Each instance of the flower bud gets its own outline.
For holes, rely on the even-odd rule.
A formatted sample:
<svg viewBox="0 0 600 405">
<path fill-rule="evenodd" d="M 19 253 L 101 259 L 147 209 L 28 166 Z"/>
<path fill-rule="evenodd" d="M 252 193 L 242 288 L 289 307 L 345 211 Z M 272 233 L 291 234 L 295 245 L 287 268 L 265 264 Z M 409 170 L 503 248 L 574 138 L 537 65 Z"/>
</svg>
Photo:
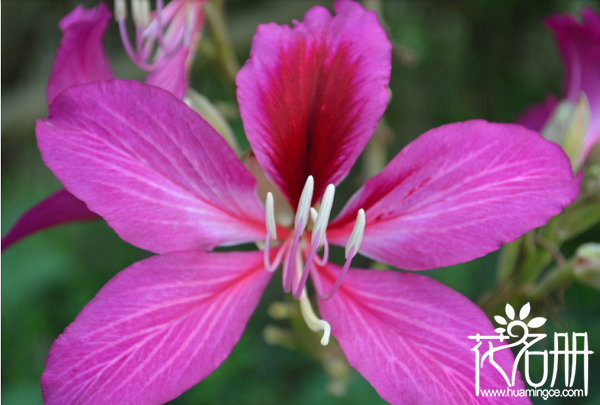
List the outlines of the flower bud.
<svg viewBox="0 0 600 405">
<path fill-rule="evenodd" d="M 600 289 L 600 243 L 587 243 L 578 247 L 576 254 L 575 264 L 573 272 L 576 278 L 582 283 L 597 289 Z"/>
<path fill-rule="evenodd" d="M 548 122 L 544 127 L 541 134 L 547 139 L 560 144 L 570 160 L 575 172 L 577 172 L 582 164 L 581 157 L 584 141 L 590 118 L 590 106 L 586 95 L 582 92 L 579 96 L 578 100 L 575 104 L 566 99 L 561 101 L 556 107 Z"/>
</svg>

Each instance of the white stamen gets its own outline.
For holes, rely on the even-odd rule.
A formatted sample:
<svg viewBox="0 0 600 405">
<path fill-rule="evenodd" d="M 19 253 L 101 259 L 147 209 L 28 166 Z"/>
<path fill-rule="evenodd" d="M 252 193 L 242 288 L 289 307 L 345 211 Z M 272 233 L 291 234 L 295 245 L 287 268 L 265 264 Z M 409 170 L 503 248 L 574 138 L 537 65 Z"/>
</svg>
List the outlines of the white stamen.
<svg viewBox="0 0 600 405">
<path fill-rule="evenodd" d="M 132 17 L 136 26 L 139 25 L 140 13 L 140 1 L 143 1 L 141 0 L 132 0 L 131 5 L 131 7 Z"/>
<path fill-rule="evenodd" d="M 321 331 L 319 330 L 325 331 L 321 340 L 321 344 L 324 346 L 328 345 L 330 337 L 331 328 L 329 323 L 323 320 L 318 318 L 315 314 L 313 310 L 310 302 L 306 294 L 303 294 L 299 301 L 302 315 L 308 327 L 314 332 Z"/>
<path fill-rule="evenodd" d="M 303 190 L 301 194 L 295 218 L 295 228 L 304 230 L 308 222 L 309 214 L 310 210 L 310 206 L 312 199 L 314 188 L 314 179 L 312 175 L 309 175 Z"/>
<path fill-rule="evenodd" d="M 354 227 L 350 236 L 347 243 L 345 250 L 345 258 L 347 259 L 350 253 L 351 248 L 354 247 L 353 252 L 353 257 L 357 254 L 363 238 L 365 225 L 366 224 L 365 211 L 361 208 L 358 212 L 356 221 Z"/>
<path fill-rule="evenodd" d="M 131 9 L 132 7 L 132 15 L 135 25 L 139 27 L 146 28 L 150 21 L 150 4 L 149 0 L 132 0 Z"/>
<path fill-rule="evenodd" d="M 127 9 L 126 0 L 115 0 L 114 6 L 115 12 L 115 18 L 117 22 L 123 20 L 127 19 Z"/>
<path fill-rule="evenodd" d="M 310 211 L 311 217 L 311 221 L 312 219 L 313 225 L 315 223 L 318 216 L 318 212 L 315 208 L 311 207 Z"/>
<path fill-rule="evenodd" d="M 272 193 L 268 191 L 265 206 L 265 214 L 266 216 L 265 221 L 267 229 L 270 233 L 271 239 L 276 240 L 277 238 L 277 233 L 275 217 L 274 212 L 274 202 Z"/>
<path fill-rule="evenodd" d="M 326 230 L 330 215 L 334 197 L 335 193 L 335 187 L 333 184 L 329 184 L 327 187 L 322 200 L 321 205 L 315 224 L 313 228 L 312 235 L 311 244 L 314 244 L 317 232 L 320 234 L 318 244 L 321 246 L 325 237 Z"/>
<path fill-rule="evenodd" d="M 142 23 L 142 27 L 145 28 L 149 25 L 150 21 L 151 9 L 150 1 L 149 0 L 145 0 L 140 4 L 142 4 L 141 11 Z"/>
</svg>

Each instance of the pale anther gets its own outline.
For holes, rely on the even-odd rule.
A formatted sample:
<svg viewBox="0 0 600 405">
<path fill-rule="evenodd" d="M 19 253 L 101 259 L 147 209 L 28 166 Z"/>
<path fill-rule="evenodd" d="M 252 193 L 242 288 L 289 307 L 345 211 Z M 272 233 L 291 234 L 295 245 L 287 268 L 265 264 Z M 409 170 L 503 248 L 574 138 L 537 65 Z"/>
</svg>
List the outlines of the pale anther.
<svg viewBox="0 0 600 405">
<path fill-rule="evenodd" d="M 143 0 L 141 4 L 141 25 L 144 29 L 145 28 L 150 24 L 151 8 L 150 1 L 148 0 Z"/>
<path fill-rule="evenodd" d="M 307 179 L 303 190 L 301 194 L 295 218 L 295 228 L 304 230 L 308 222 L 309 215 L 310 211 L 310 206 L 312 199 L 314 188 L 314 179 L 312 175 L 309 175 Z"/>
<path fill-rule="evenodd" d="M 131 0 L 131 8 L 132 16 L 135 25 L 138 25 L 140 16 L 140 1 L 142 0 Z"/>
<path fill-rule="evenodd" d="M 318 216 L 318 212 L 315 208 L 311 207 L 310 211 L 311 217 L 312 222 L 315 223 Z"/>
<path fill-rule="evenodd" d="M 326 189 L 326 190 L 322 199 L 321 205 L 315 224 L 313 228 L 312 235 L 311 244 L 315 244 L 315 238 L 318 230 L 320 235 L 318 245 L 322 245 L 324 238 L 325 238 L 326 230 L 330 215 L 334 197 L 335 193 L 335 187 L 333 184 L 329 184 Z"/>
<path fill-rule="evenodd" d="M 357 214 L 357 218 L 350 236 L 347 242 L 345 250 L 345 258 L 347 259 L 350 254 L 351 248 L 353 257 L 357 254 L 363 238 L 366 221 L 364 209 L 360 209 Z"/>
<path fill-rule="evenodd" d="M 123 20 L 125 20 L 127 16 L 127 11 L 126 0 L 115 0 L 114 6 L 115 12 L 115 18 L 117 22 Z"/>
<path fill-rule="evenodd" d="M 265 213 L 266 217 L 265 221 L 267 229 L 270 233 L 271 239 L 276 240 L 277 236 L 276 224 L 274 212 L 274 201 L 272 193 L 268 191 L 265 206 Z"/>
<path fill-rule="evenodd" d="M 149 24 L 150 18 L 150 4 L 149 0 L 132 0 L 131 9 L 132 7 L 132 17 L 136 26 L 145 28 Z"/>
</svg>

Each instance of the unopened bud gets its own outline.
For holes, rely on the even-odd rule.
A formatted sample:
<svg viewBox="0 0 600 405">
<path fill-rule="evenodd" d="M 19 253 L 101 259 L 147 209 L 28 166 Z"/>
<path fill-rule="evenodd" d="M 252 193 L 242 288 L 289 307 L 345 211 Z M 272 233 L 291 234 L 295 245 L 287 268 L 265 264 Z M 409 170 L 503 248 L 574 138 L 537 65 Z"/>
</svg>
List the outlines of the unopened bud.
<svg viewBox="0 0 600 405">
<path fill-rule="evenodd" d="M 294 336 L 290 330 L 281 328 L 274 325 L 267 325 L 263 331 L 263 337 L 266 342 L 271 345 L 284 347 L 289 348 L 294 348 L 296 344 Z"/>
<path fill-rule="evenodd" d="M 573 271 L 574 274 L 577 279 L 584 284 L 588 285 L 597 289 L 600 289 L 600 243 L 588 243 L 583 245 L 582 245 L 577 249 L 575 257 L 575 265 Z"/>
<path fill-rule="evenodd" d="M 578 171 L 582 163 L 582 155 L 583 143 L 587 130 L 590 117 L 590 107 L 586 95 L 582 92 L 579 97 L 577 102 L 573 103 L 568 100 L 562 100 L 556 107 L 552 115 L 542 131 L 542 135 L 546 138 L 561 145 L 563 149 L 571 161 L 574 171 Z"/>
</svg>

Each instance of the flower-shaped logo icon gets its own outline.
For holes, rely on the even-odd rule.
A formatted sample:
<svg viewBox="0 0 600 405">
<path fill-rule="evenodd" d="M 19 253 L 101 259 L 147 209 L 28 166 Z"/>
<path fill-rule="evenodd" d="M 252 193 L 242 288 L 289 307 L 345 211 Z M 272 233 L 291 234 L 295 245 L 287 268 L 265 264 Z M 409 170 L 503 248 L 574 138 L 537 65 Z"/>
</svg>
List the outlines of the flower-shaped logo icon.
<svg viewBox="0 0 600 405">
<path fill-rule="evenodd" d="M 515 387 L 518 373 L 517 367 L 520 359 L 533 344 L 545 338 L 547 334 L 539 333 L 530 333 L 530 329 L 535 329 L 544 325 L 547 319 L 539 316 L 526 321 L 531 311 L 530 303 L 526 303 L 521 308 L 517 319 L 515 310 L 508 302 L 505 307 L 505 317 L 498 315 L 494 316 L 496 323 L 502 326 L 495 329 L 497 336 L 482 336 L 478 334 L 475 336 L 469 336 L 469 339 L 474 339 L 479 343 L 472 349 L 476 354 L 476 392 L 479 393 L 479 369 L 484 367 L 486 360 L 494 367 L 498 370 L 506 382 L 508 387 Z M 515 347 L 521 347 L 521 350 L 516 354 L 514 363 L 512 369 L 507 373 L 494 359 L 494 353 L 503 350 L 509 350 Z M 483 341 L 487 341 L 488 350 L 480 354 L 479 349 Z M 522 334 L 517 333 L 513 330 L 516 325 L 523 330 Z M 493 341 L 499 341 L 501 344 L 497 346 L 494 345 Z M 503 342 L 513 337 L 513 342 Z"/>
<path fill-rule="evenodd" d="M 507 302 L 505 309 L 506 316 L 509 321 L 504 317 L 499 315 L 494 316 L 495 321 L 500 325 L 506 325 L 506 328 L 502 327 L 495 329 L 495 332 L 502 335 L 506 332 L 512 337 L 516 337 L 516 335 L 512 333 L 512 328 L 517 325 L 523 328 L 525 337 L 528 333 L 528 330 L 538 328 L 544 325 L 546 321 L 546 318 L 540 317 L 536 317 L 532 319 L 527 323 L 524 322 L 529 315 L 531 310 L 530 303 L 527 303 L 520 308 L 518 321 L 515 318 L 515 309 Z"/>
</svg>

